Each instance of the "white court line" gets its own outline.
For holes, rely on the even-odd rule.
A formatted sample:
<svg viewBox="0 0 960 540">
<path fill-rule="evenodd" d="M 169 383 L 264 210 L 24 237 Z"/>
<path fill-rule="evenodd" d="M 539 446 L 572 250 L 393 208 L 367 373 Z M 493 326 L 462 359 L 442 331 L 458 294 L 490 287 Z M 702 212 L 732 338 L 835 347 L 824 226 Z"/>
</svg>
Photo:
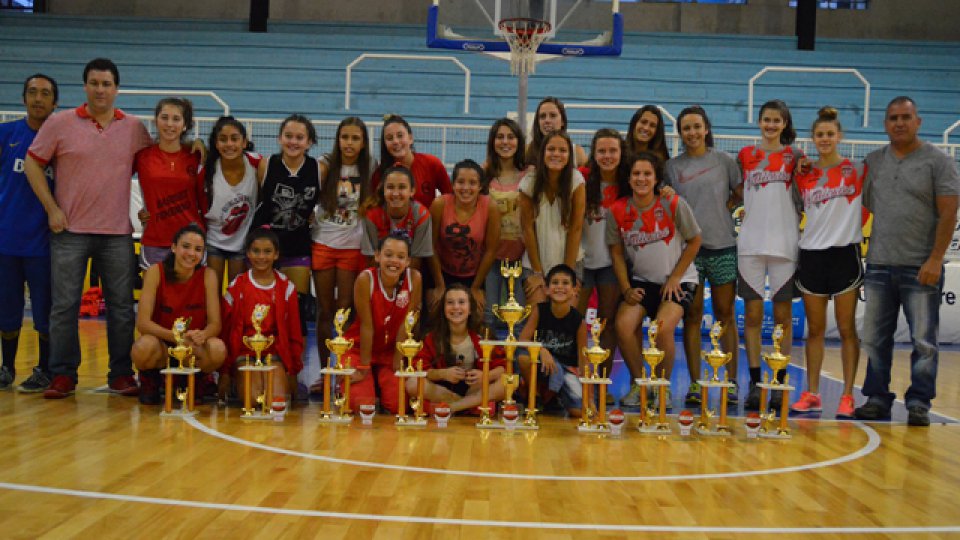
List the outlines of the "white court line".
<svg viewBox="0 0 960 540">
<path fill-rule="evenodd" d="M 784 533 L 807 534 L 890 534 L 951 533 L 960 532 L 960 525 L 931 526 L 861 527 L 727 527 L 693 526 L 625 525 L 547 522 L 511 522 L 507 521 L 406 516 L 332 512 L 328 511 L 253 506 L 130 495 L 0 482 L 0 489 L 45 494 L 179 507 L 285 515 L 384 522 L 442 525 L 473 526 L 525 529 L 588 530 L 643 532 L 733 533 L 766 534 Z"/>
<path fill-rule="evenodd" d="M 398 465 L 330 457 L 296 451 L 267 445 L 228 435 L 207 426 L 192 417 L 185 417 L 184 421 L 191 426 L 212 436 L 237 444 L 271 452 L 307 459 L 356 466 L 404 471 L 460 476 L 528 480 L 631 482 L 692 480 L 734 478 L 790 473 L 832 466 L 856 460 L 870 454 L 879 447 L 881 439 L 878 433 L 870 427 L 859 423 L 853 423 L 867 434 L 868 438 L 867 444 L 855 452 L 829 460 L 800 465 L 770 469 L 750 471 L 737 471 L 721 473 L 707 473 L 680 475 L 642 476 L 571 476 L 503 473 L 444 469 Z"/>
</svg>

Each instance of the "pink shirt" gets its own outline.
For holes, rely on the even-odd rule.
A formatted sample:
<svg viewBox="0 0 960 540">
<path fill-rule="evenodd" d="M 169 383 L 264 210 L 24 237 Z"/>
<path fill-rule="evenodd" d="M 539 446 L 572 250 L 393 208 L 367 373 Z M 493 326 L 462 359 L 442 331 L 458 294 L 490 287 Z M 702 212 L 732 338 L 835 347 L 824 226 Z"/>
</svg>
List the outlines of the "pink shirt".
<svg viewBox="0 0 960 540">
<path fill-rule="evenodd" d="M 139 150 L 153 143 L 143 123 L 115 108 L 113 121 L 104 129 L 90 116 L 85 104 L 77 108 L 57 113 L 44 122 L 28 152 L 31 157 L 43 166 L 52 161 L 55 175 L 54 197 L 65 215 L 69 232 L 91 234 L 130 234 L 133 230 L 129 219 L 130 189 L 134 157 Z"/>
<path fill-rule="evenodd" d="M 488 217 L 489 197 L 485 195 L 479 195 L 474 213 L 466 222 L 457 221 L 455 196 L 451 194 L 445 194 L 441 196 L 444 202 L 444 206 L 440 226 L 439 241 L 435 247 L 440 259 L 442 270 L 447 273 L 459 277 L 472 277 L 476 275 L 480 261 L 485 251 L 485 236 Z"/>
</svg>

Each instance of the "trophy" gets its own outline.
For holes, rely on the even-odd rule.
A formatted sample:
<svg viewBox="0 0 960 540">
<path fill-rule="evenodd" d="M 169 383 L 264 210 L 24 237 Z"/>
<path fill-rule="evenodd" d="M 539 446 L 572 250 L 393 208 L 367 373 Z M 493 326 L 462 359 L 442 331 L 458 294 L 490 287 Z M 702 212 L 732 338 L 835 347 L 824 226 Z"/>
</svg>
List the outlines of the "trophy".
<svg viewBox="0 0 960 540">
<path fill-rule="evenodd" d="M 732 359 L 732 352 L 724 353 L 719 346 L 719 340 L 726 330 L 718 320 L 712 326 L 709 334 L 712 346 L 712 351 L 701 351 L 701 356 L 712 369 L 712 377 L 708 378 L 706 369 L 703 370 L 703 378 L 697 381 L 701 388 L 701 415 L 696 427 L 697 434 L 706 435 L 730 436 L 732 432 L 727 423 L 727 396 L 731 388 L 735 388 L 735 384 L 728 380 L 728 374 L 725 369 L 721 380 L 717 371 Z M 720 394 L 719 415 L 714 429 L 710 428 L 710 418 L 716 414 L 708 408 L 709 390 L 712 388 L 720 388 Z"/>
<path fill-rule="evenodd" d="M 591 326 L 593 345 L 589 347 L 584 347 L 582 352 L 588 363 L 584 375 L 579 378 L 583 388 L 583 404 L 582 419 L 578 426 L 579 432 L 595 433 L 610 432 L 610 426 L 607 422 L 606 413 L 606 400 L 607 386 L 612 384 L 612 380 L 606 377 L 606 373 L 600 373 L 600 365 L 610 356 L 610 351 L 600 346 L 600 336 L 606 324 L 605 320 L 595 319 Z M 595 411 L 591 390 L 595 385 L 598 390 L 598 410 Z"/>
<path fill-rule="evenodd" d="M 349 360 L 345 365 L 344 360 L 344 354 L 354 346 L 354 340 L 343 338 L 343 327 L 350 316 L 350 308 L 337 310 L 334 319 L 336 338 L 325 340 L 326 345 L 331 354 L 327 366 L 319 371 L 323 376 L 323 407 L 320 414 L 319 423 L 330 424 L 350 424 L 353 418 L 349 407 L 351 376 L 356 371 L 349 366 Z M 334 404 L 337 408 L 336 412 L 331 410 L 331 379 L 334 375 L 342 379 L 342 394 L 334 398 Z M 336 363 L 332 360 L 335 355 Z"/>
<path fill-rule="evenodd" d="M 656 340 L 660 324 L 660 320 L 652 320 L 648 328 L 648 340 L 650 346 L 642 351 L 643 358 L 650 365 L 650 378 L 647 377 L 645 368 L 641 367 L 641 377 L 634 380 L 641 388 L 640 394 L 641 400 L 640 419 L 637 428 L 642 433 L 650 433 L 665 434 L 671 431 L 666 419 L 666 391 L 670 384 L 669 379 L 656 376 L 656 368 L 663 360 L 665 352 L 656 347 Z M 657 388 L 659 405 L 656 422 L 652 422 L 653 411 L 647 409 L 647 387 Z"/>
<path fill-rule="evenodd" d="M 397 344 L 397 349 L 406 360 L 405 367 L 403 365 L 394 373 L 398 380 L 398 392 L 399 398 L 397 419 L 394 424 L 401 427 L 425 427 L 427 422 L 424 412 L 424 382 L 427 374 L 422 368 L 422 360 L 418 360 L 416 370 L 413 366 L 413 358 L 419 353 L 423 346 L 422 342 L 414 339 L 414 330 L 418 317 L 418 312 L 409 311 L 404 320 L 404 325 L 407 336 L 405 340 Z M 417 397 L 413 399 L 411 404 L 413 416 L 408 418 L 406 409 L 407 405 L 406 381 L 411 378 L 417 379 Z"/>
<path fill-rule="evenodd" d="M 184 335 L 189 328 L 191 318 L 178 317 L 171 328 L 174 336 L 175 346 L 167 348 L 168 354 L 166 368 L 161 370 L 165 381 L 165 395 L 164 406 L 160 416 L 194 416 L 196 413 L 194 405 L 195 397 L 195 374 L 201 371 L 195 365 L 195 358 L 192 347 L 186 345 Z M 174 389 L 174 375 L 186 375 L 187 389 Z M 172 403 L 174 394 L 180 403 L 180 407 L 174 412 Z M 170 361 L 171 357 L 177 360 L 177 367 L 172 367 Z"/>
<path fill-rule="evenodd" d="M 789 363 L 791 357 L 781 353 L 781 344 L 784 334 L 782 325 L 776 324 L 772 336 L 774 352 L 761 354 L 764 360 L 773 372 L 772 380 L 768 383 L 768 375 L 764 373 L 763 382 L 757 385 L 761 388 L 760 405 L 760 416 L 763 422 L 759 430 L 759 436 L 763 438 L 773 438 L 786 439 L 791 438 L 790 430 L 787 426 L 788 410 L 789 405 L 787 397 L 794 387 L 789 385 L 789 374 L 785 373 L 782 384 L 777 377 L 778 372 L 785 369 Z M 767 397 L 773 391 L 780 391 L 784 393 L 784 397 L 781 401 L 781 407 L 778 424 L 775 430 L 772 429 L 774 421 L 777 417 L 777 411 L 767 411 Z"/>
<path fill-rule="evenodd" d="M 508 280 L 508 286 L 509 294 L 508 301 L 502 305 L 494 304 L 491 309 L 495 316 L 508 325 L 508 334 L 507 341 L 516 341 L 514 330 L 515 325 L 528 317 L 532 309 L 531 305 L 521 306 L 515 297 L 514 291 L 515 285 L 515 279 L 520 277 L 522 273 L 522 267 L 518 260 L 515 265 L 505 261 L 501 261 L 501 275 Z"/>
<path fill-rule="evenodd" d="M 434 418 L 437 424 L 437 427 L 442 429 L 447 427 L 449 419 L 451 416 L 451 410 L 448 404 L 444 402 L 437 403 L 434 408 Z"/>
<path fill-rule="evenodd" d="M 262 325 L 270 310 L 270 304 L 256 304 L 251 315 L 251 320 L 255 333 L 251 336 L 243 336 L 242 341 L 254 354 L 255 361 L 237 368 L 243 373 L 243 412 L 241 417 L 245 419 L 259 419 L 263 420 L 273 418 L 272 404 L 273 400 L 273 384 L 275 367 L 271 363 L 272 355 L 266 354 L 265 362 L 261 359 L 264 351 L 272 345 L 275 340 L 274 336 L 265 336 L 262 332 Z M 259 411 L 251 405 L 254 400 L 251 384 L 251 375 L 254 371 L 265 375 L 263 394 L 255 396 L 255 401 L 260 407 Z"/>
</svg>

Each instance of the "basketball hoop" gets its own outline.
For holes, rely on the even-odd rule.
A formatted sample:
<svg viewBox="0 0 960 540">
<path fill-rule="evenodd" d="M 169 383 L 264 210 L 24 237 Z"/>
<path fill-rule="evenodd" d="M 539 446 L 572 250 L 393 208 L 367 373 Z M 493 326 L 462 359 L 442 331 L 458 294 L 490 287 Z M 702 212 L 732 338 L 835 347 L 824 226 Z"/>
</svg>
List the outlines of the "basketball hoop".
<svg viewBox="0 0 960 540">
<path fill-rule="evenodd" d="M 548 37 L 551 26 L 549 22 L 541 20 L 528 18 L 510 18 L 501 20 L 498 26 L 510 48 L 511 72 L 515 75 L 531 74 L 535 72 L 536 58 L 536 52 L 541 43 Z"/>
</svg>

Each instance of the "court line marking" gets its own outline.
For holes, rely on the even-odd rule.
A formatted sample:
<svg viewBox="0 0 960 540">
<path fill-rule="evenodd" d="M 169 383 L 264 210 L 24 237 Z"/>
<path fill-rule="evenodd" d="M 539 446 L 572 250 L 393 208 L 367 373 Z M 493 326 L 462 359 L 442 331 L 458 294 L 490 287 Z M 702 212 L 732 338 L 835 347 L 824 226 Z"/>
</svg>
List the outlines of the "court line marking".
<svg viewBox="0 0 960 540">
<path fill-rule="evenodd" d="M 741 533 L 758 534 L 789 533 L 816 534 L 905 534 L 951 532 L 960 532 L 960 525 L 929 526 L 861 527 L 737 527 L 626 525 L 549 522 L 511 522 L 507 521 L 368 514 L 364 513 L 346 513 L 316 510 L 266 507 L 131 495 L 0 482 L 0 489 L 44 494 L 178 507 L 284 515 L 369 521 L 439 525 L 477 526 L 524 529 L 583 530 L 622 531 L 633 532 Z"/>
<path fill-rule="evenodd" d="M 669 481 L 735 478 L 791 473 L 832 466 L 856 460 L 868 455 L 880 447 L 881 439 L 879 434 L 869 426 L 851 422 L 867 434 L 868 440 L 866 444 L 855 452 L 829 460 L 800 465 L 752 471 L 736 471 L 720 473 L 705 473 L 669 476 L 628 476 L 624 477 L 606 476 L 575 476 L 501 473 L 451 469 L 441 469 L 380 463 L 317 455 L 258 443 L 226 434 L 203 424 L 193 417 L 185 417 L 184 422 L 205 433 L 223 440 L 248 447 L 301 458 L 347 465 L 403 471 L 460 476 L 528 480 L 623 482 Z"/>
</svg>

